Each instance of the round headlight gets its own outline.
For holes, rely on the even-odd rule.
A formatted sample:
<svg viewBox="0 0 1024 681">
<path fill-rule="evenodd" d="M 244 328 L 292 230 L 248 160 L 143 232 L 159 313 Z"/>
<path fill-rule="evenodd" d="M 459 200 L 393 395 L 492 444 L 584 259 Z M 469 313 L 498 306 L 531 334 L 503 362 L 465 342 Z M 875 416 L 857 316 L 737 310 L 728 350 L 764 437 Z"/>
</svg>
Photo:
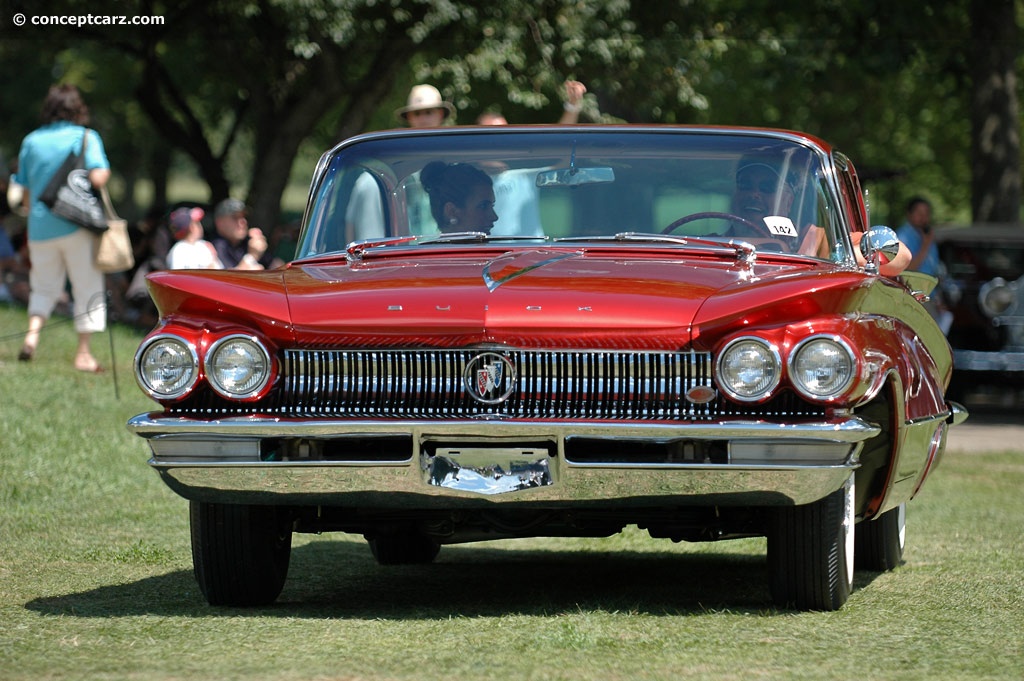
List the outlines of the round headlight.
<svg viewBox="0 0 1024 681">
<path fill-rule="evenodd" d="M 827 399 L 838 395 L 848 388 L 854 378 L 856 367 L 856 361 L 852 351 L 843 341 L 829 337 L 813 337 L 804 341 L 797 346 L 791 356 L 789 370 L 790 378 L 798 391 L 807 397 L 814 399 Z"/>
<path fill-rule="evenodd" d="M 151 396 L 157 399 L 175 399 L 187 393 L 194 385 L 198 376 L 198 357 L 193 347 L 181 338 L 174 336 L 156 336 L 140 348 L 136 356 L 136 377 L 141 387 Z"/>
<path fill-rule="evenodd" d="M 207 378 L 214 390 L 225 397 L 239 399 L 251 397 L 259 393 L 266 385 L 270 377 L 270 358 L 268 353 L 260 343 L 250 336 L 233 335 L 221 339 L 215 342 L 207 353 L 204 366 Z"/>
<path fill-rule="evenodd" d="M 775 348 L 759 338 L 745 337 L 734 340 L 724 348 L 717 361 L 717 377 L 720 388 L 727 394 L 735 399 L 743 401 L 754 401 L 764 398 L 778 385 L 781 374 L 781 360 L 779 354 Z"/>
<path fill-rule="evenodd" d="M 980 306 L 984 313 L 991 318 L 1005 314 L 1016 306 L 1017 300 L 1017 282 L 1007 283 L 1002 277 L 997 277 L 980 287 L 978 298 Z"/>
</svg>

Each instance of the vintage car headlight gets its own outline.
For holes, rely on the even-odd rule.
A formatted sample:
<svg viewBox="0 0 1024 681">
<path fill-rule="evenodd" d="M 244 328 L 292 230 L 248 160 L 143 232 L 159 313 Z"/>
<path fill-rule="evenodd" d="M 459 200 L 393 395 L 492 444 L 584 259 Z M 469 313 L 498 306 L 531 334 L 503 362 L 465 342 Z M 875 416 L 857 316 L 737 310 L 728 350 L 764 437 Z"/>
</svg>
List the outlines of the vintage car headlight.
<svg viewBox="0 0 1024 681">
<path fill-rule="evenodd" d="M 754 401 L 764 398 L 778 385 L 781 375 L 781 359 L 777 349 L 762 339 L 751 337 L 743 337 L 731 341 L 721 352 L 717 361 L 716 370 L 719 387 L 732 398 L 743 401 Z"/>
<path fill-rule="evenodd" d="M 214 390 L 226 398 L 243 399 L 257 395 L 266 385 L 270 377 L 271 360 L 268 351 L 254 337 L 241 335 L 231 335 L 218 340 L 212 345 L 207 353 L 204 365 L 206 376 Z"/>
<path fill-rule="evenodd" d="M 1015 308 L 1017 303 L 1017 287 L 1019 282 L 1008 283 L 1001 277 L 997 277 L 981 286 L 978 297 L 980 307 L 988 317 L 993 318 L 1000 316 Z"/>
<path fill-rule="evenodd" d="M 806 339 L 798 344 L 790 356 L 789 367 L 790 379 L 797 390 L 805 396 L 812 399 L 825 399 L 837 396 L 847 389 L 854 379 L 857 363 L 853 352 L 845 342 L 833 337 L 818 336 Z"/>
<path fill-rule="evenodd" d="M 137 380 L 142 388 L 154 399 L 175 399 L 187 393 L 194 385 L 198 377 L 198 357 L 193 346 L 180 337 L 168 335 L 154 336 L 138 350 L 135 362 Z"/>
</svg>

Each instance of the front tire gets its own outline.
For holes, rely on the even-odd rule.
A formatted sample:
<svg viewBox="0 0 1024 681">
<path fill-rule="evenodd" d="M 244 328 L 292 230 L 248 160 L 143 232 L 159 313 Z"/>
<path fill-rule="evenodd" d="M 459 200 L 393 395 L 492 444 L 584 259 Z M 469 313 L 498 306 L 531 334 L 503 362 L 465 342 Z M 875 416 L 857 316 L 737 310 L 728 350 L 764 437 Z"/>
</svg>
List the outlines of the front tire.
<svg viewBox="0 0 1024 681">
<path fill-rule="evenodd" d="M 854 483 L 852 476 L 843 487 L 820 501 L 800 506 L 778 508 L 773 513 L 768 539 L 768 564 L 772 598 L 779 607 L 791 607 L 801 610 L 815 610 L 828 611 L 838 610 L 847 600 L 852 589 L 854 542 Z"/>
<path fill-rule="evenodd" d="M 283 514 L 275 507 L 194 502 L 190 503 L 190 524 L 194 573 L 201 591 L 211 606 L 257 606 L 271 604 L 282 591 L 290 560 L 292 529 Z"/>
<path fill-rule="evenodd" d="M 892 570 L 902 564 L 906 535 L 906 504 L 904 503 L 872 520 L 859 523 L 856 528 L 855 551 L 855 564 L 857 569 L 880 572 Z"/>
</svg>

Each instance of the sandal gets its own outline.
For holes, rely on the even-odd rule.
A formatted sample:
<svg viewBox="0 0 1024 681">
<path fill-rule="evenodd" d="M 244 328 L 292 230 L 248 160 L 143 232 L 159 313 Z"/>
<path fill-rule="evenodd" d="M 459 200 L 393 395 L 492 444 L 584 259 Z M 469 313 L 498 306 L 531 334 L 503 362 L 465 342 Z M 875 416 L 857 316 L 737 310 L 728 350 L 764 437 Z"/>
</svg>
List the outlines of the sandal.
<svg viewBox="0 0 1024 681">
<path fill-rule="evenodd" d="M 103 373 L 104 369 L 96 360 L 89 355 L 83 353 L 79 353 L 74 364 L 76 370 L 86 373 Z M 78 361 L 78 357 L 87 357 L 90 361 L 87 363 L 81 363 Z"/>
<path fill-rule="evenodd" d="M 27 362 L 32 360 L 34 355 L 34 348 L 27 346 L 23 346 L 18 355 L 18 360 L 23 362 Z"/>
</svg>

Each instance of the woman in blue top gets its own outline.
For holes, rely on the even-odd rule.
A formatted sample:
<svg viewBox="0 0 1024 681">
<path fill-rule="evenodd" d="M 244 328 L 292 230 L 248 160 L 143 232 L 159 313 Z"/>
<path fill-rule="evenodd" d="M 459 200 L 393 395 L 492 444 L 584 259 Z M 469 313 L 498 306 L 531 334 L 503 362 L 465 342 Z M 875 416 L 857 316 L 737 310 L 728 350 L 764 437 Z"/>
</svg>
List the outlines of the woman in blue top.
<svg viewBox="0 0 1024 681">
<path fill-rule="evenodd" d="M 81 149 L 83 135 L 88 134 L 85 162 L 90 182 L 98 189 L 108 181 L 110 173 L 102 142 L 97 132 L 88 129 L 89 112 L 78 89 L 72 85 L 56 85 L 50 88 L 42 108 L 42 125 L 22 140 L 16 181 L 26 188 L 26 199 L 29 203 L 28 238 L 30 269 L 29 326 L 19 357 L 22 361 L 32 360 L 37 347 L 41 329 L 53 311 L 65 288 L 66 281 L 70 281 L 74 307 L 74 321 L 79 340 L 74 363 L 76 370 L 98 373 L 101 369 L 91 352 L 90 335 L 106 329 L 106 307 L 103 274 L 93 265 L 98 239 L 94 234 L 52 213 L 38 198 L 69 153 Z"/>
</svg>

